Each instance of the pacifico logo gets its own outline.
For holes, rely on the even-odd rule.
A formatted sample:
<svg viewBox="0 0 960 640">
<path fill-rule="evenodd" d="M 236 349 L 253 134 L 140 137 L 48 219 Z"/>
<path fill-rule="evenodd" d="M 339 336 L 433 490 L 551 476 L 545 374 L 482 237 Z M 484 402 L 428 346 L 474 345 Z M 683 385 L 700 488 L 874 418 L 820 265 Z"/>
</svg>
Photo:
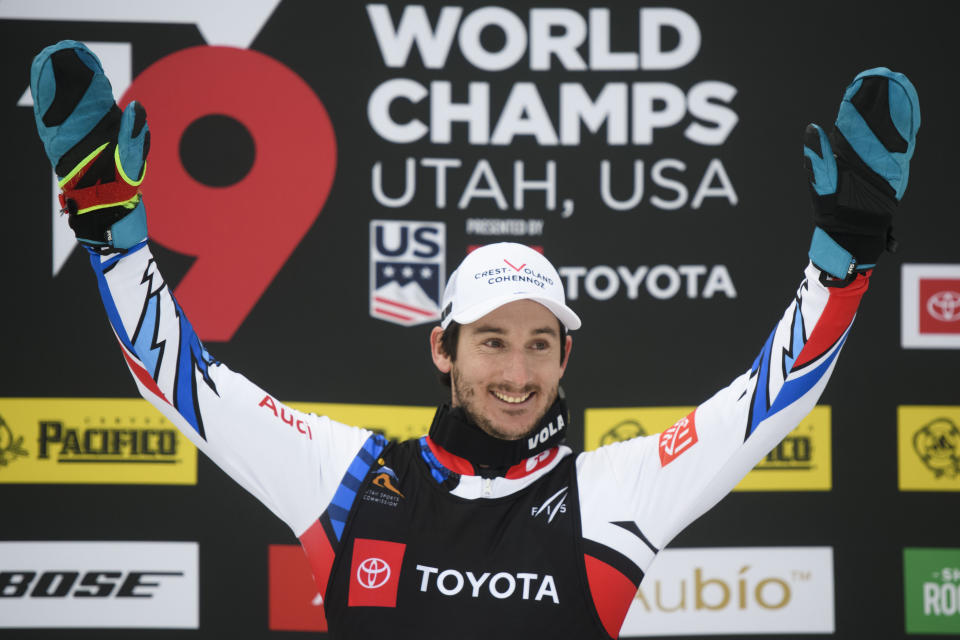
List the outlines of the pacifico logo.
<svg viewBox="0 0 960 640">
<path fill-rule="evenodd" d="M 4 416 L 0 425 L 0 483 L 71 483 L 196 484 L 196 449 L 184 436 L 146 401 L 137 399 L 22 399 L 0 398 L 0 415 Z"/>
<path fill-rule="evenodd" d="M 174 460 L 177 454 L 177 430 L 173 428 L 158 429 L 123 427 L 118 428 L 86 426 L 80 427 L 70 427 L 59 421 L 43 421 L 39 423 L 38 459 L 55 458 L 58 463 L 86 462 L 111 462 L 118 461 L 132 463 L 161 464 Z"/>
</svg>

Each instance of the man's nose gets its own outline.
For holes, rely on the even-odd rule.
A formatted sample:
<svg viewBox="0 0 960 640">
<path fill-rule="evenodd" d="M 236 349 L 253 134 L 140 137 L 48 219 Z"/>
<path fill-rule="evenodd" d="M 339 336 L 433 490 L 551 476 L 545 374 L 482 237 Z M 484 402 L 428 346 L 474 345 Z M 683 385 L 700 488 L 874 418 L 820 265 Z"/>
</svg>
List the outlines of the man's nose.
<svg viewBox="0 0 960 640">
<path fill-rule="evenodd" d="M 515 350 L 507 353 L 503 373 L 504 381 L 520 389 L 526 386 L 531 380 L 531 372 L 527 358 L 522 350 Z"/>
</svg>

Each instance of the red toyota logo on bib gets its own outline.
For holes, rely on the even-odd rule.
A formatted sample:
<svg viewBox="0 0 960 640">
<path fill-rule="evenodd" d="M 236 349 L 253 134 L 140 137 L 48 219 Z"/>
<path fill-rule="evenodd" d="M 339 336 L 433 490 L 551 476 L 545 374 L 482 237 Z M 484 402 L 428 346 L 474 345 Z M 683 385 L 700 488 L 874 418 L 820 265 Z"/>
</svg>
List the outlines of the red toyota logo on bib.
<svg viewBox="0 0 960 640">
<path fill-rule="evenodd" d="M 384 560 L 374 557 L 363 560 L 357 570 L 356 577 L 359 584 L 364 587 L 370 589 L 376 589 L 382 587 L 389 579 L 391 575 L 390 567 Z"/>
<path fill-rule="evenodd" d="M 358 538 L 354 540 L 348 606 L 362 606 L 395 607 L 402 561 L 406 545 L 402 543 L 371 539 Z"/>
</svg>

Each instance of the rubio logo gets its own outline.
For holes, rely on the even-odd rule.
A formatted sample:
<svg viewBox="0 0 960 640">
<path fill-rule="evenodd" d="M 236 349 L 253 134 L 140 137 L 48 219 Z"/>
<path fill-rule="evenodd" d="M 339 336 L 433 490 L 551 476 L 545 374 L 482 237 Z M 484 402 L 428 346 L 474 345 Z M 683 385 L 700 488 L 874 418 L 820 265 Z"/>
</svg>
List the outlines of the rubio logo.
<svg viewBox="0 0 960 640">
<path fill-rule="evenodd" d="M 4 467 L 18 456 L 28 456 L 28 451 L 22 447 L 23 437 L 16 437 L 0 415 L 0 467 Z"/>
<path fill-rule="evenodd" d="M 370 315 L 375 318 L 407 326 L 439 321 L 442 288 L 445 284 L 445 224 L 441 222 L 429 222 L 372 220 L 370 224 Z"/>
<path fill-rule="evenodd" d="M 733 548 L 668 549 L 661 552 L 649 569 L 635 597 L 621 633 L 625 636 L 697 635 L 804 633 L 834 633 L 832 548 L 824 547 L 739 547 Z"/>
<path fill-rule="evenodd" d="M 937 478 L 944 477 L 955 478 L 960 477 L 960 429 L 948 418 L 942 417 L 936 419 L 920 428 L 913 436 L 913 448 L 923 463 Z"/>
</svg>

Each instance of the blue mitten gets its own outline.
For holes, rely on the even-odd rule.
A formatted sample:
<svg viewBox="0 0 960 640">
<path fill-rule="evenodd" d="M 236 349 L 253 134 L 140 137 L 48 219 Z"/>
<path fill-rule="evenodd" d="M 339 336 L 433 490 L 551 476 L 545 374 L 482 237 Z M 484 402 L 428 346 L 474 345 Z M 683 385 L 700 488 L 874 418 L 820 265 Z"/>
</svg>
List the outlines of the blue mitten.
<svg viewBox="0 0 960 640">
<path fill-rule="evenodd" d="M 134 101 L 121 113 L 113 98 L 111 86 L 97 57 L 80 42 L 66 40 L 46 48 L 33 59 L 30 83 L 37 129 L 49 159 L 59 179 L 61 205 L 69 217 L 69 223 L 81 243 L 102 253 L 129 249 L 147 237 L 145 209 L 138 189 L 145 174 L 149 137 L 145 111 Z"/>
<path fill-rule="evenodd" d="M 894 251 L 897 245 L 892 235 L 892 215 L 905 191 L 920 122 L 920 113 L 917 92 L 907 76 L 879 67 L 859 73 L 845 91 L 834 126 L 828 135 L 816 124 L 807 125 L 803 153 L 804 165 L 808 172 L 814 208 L 815 229 L 809 255 L 815 265 L 835 278 L 850 281 L 858 272 L 873 268 L 884 250 Z"/>
</svg>

